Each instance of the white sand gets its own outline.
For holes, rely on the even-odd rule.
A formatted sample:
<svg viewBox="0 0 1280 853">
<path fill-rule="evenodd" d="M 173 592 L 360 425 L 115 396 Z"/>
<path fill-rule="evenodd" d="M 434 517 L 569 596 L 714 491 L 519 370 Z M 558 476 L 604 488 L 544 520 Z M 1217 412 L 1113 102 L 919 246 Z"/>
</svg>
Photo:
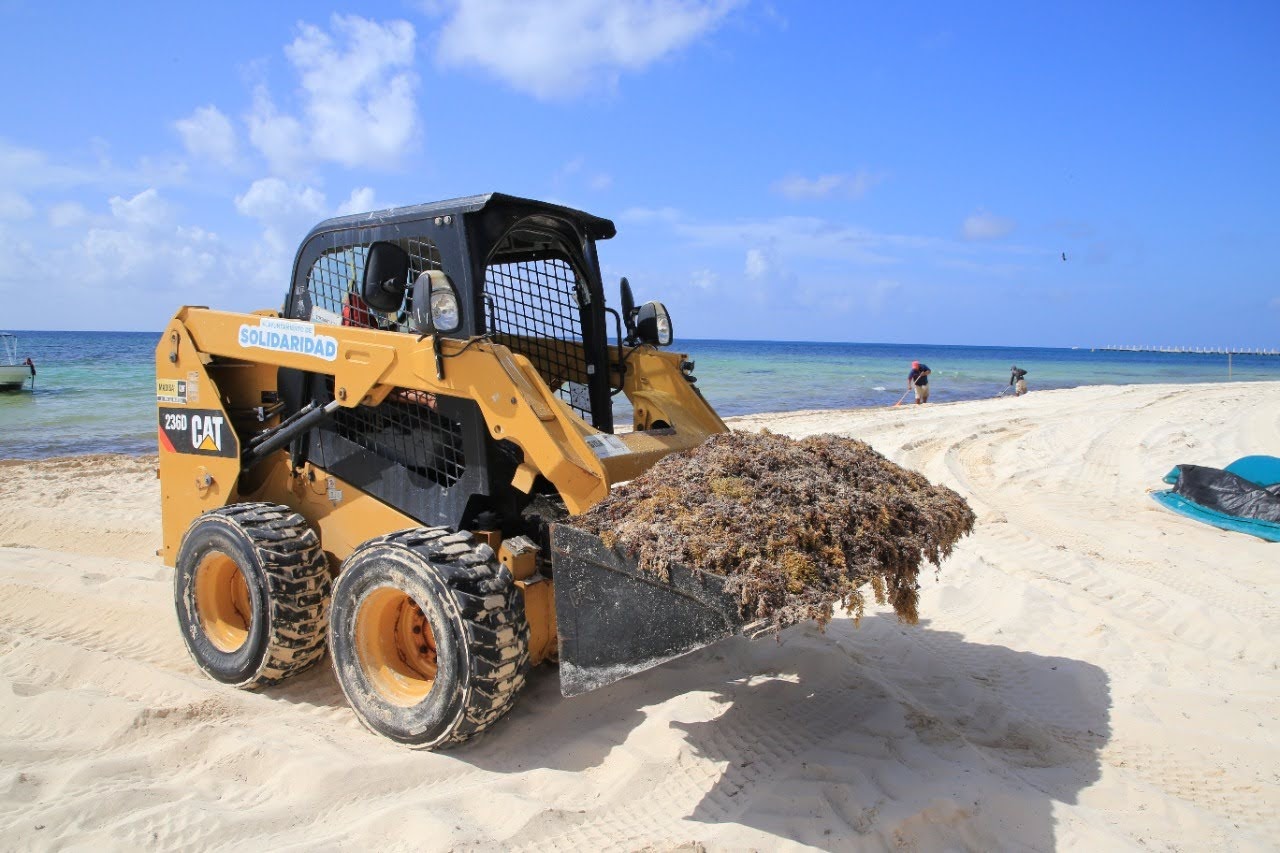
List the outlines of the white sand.
<svg viewBox="0 0 1280 853">
<path fill-rule="evenodd" d="M 8 849 L 163 847 L 666 849 L 681 848 L 996 849 L 1273 849 L 1280 832 L 1277 647 L 1280 546 L 1216 530 L 1163 510 L 1145 495 L 1179 461 L 1221 466 L 1247 453 L 1280 454 L 1280 383 L 1092 388 L 960 404 L 741 418 L 732 425 L 800 435 L 832 431 L 863 438 L 890 457 L 962 492 L 979 514 L 978 528 L 922 592 L 920 627 L 906 627 L 879 611 L 857 627 L 840 618 L 823 634 L 801 625 L 774 641 L 731 640 L 581 698 L 561 699 L 554 669 L 538 669 L 509 719 L 472 744 L 442 754 L 407 752 L 364 731 L 346 707 L 326 662 L 291 683 L 256 694 L 224 688 L 198 674 L 176 632 L 169 571 L 155 559 L 159 524 L 154 462 L 113 457 L 0 465 L 0 847 Z"/>
</svg>

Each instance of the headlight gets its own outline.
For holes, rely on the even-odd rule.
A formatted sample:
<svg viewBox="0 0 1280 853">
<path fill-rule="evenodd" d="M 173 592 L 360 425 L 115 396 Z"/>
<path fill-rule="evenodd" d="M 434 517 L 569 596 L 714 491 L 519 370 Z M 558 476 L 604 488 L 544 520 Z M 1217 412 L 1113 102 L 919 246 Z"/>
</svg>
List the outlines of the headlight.
<svg viewBox="0 0 1280 853">
<path fill-rule="evenodd" d="M 449 285 L 434 283 L 430 297 L 430 306 L 434 327 L 440 332 L 450 332 L 456 330 L 460 324 L 460 315 L 457 297 Z"/>
<path fill-rule="evenodd" d="M 673 331 L 672 324 L 668 311 L 661 302 L 647 302 L 638 309 L 636 317 L 636 335 L 642 342 L 660 346 L 669 346 L 673 340 Z"/>
<path fill-rule="evenodd" d="M 419 331 L 425 333 L 429 330 L 444 333 L 455 331 L 461 326 L 460 309 L 456 291 L 447 275 L 441 270 L 429 270 L 420 274 L 414 284 L 413 297 L 414 327 Z"/>
</svg>

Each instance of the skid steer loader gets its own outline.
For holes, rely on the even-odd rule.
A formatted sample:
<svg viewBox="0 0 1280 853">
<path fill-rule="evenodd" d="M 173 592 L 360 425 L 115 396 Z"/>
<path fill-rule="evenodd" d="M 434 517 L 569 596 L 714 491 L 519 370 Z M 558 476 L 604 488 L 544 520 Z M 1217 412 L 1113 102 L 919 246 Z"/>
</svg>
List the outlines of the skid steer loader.
<svg viewBox="0 0 1280 853">
<path fill-rule="evenodd" d="M 486 729 L 512 707 L 530 665 L 558 660 L 563 694 L 580 694 L 750 628 L 718 578 L 676 566 L 667 580 L 642 572 L 595 537 L 573 527 L 573 519 L 665 455 L 694 447 L 727 427 L 699 392 L 687 357 L 659 349 L 672 341 L 671 317 L 658 301 L 637 306 L 623 278 L 619 311 L 606 307 L 595 243 L 615 235 L 612 222 L 557 205 L 492 194 L 332 219 L 313 228 L 298 252 L 283 309 L 244 314 L 184 306 L 167 326 L 155 351 L 164 561 L 175 569 L 175 603 L 184 641 L 198 667 L 219 682 L 250 689 L 279 682 L 330 653 L 339 686 L 362 722 L 376 733 L 418 748 L 456 744 Z M 614 402 L 620 393 L 630 402 L 631 430 L 615 433 Z"/>
</svg>

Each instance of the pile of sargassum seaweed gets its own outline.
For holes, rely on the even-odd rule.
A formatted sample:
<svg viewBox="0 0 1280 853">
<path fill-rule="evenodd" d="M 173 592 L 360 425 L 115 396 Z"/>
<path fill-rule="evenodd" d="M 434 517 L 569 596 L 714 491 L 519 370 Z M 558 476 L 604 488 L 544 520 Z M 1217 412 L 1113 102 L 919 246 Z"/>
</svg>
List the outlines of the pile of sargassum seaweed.
<svg viewBox="0 0 1280 853">
<path fill-rule="evenodd" d="M 641 476 L 614 489 L 608 498 L 571 523 L 600 536 L 605 544 L 637 560 L 639 568 L 665 578 L 672 562 L 726 577 L 728 590 L 738 596 L 743 617 L 770 620 L 776 630 L 809 618 L 825 625 L 837 607 L 860 618 L 865 604 L 861 588 L 869 584 L 878 603 L 889 602 L 902 622 L 917 622 L 918 575 L 924 560 L 939 566 L 960 538 L 973 530 L 974 514 L 961 495 L 887 460 L 864 442 L 826 434 L 797 440 L 767 432 L 717 434 L 695 450 L 668 456 Z"/>
</svg>

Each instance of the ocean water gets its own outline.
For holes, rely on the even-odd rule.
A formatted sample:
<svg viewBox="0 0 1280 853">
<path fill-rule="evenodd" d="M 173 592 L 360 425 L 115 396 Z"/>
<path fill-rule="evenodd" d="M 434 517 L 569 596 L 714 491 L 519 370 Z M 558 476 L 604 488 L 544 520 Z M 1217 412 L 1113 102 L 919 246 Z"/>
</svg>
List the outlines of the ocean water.
<svg viewBox="0 0 1280 853">
<path fill-rule="evenodd" d="M 678 340 L 672 350 L 686 352 L 695 362 L 699 388 L 722 416 L 769 412 L 893 405 L 907 389 L 907 373 L 913 359 L 931 367 L 931 403 L 991 398 L 1006 388 L 1012 363 L 1026 369 L 1030 391 L 1090 385 L 1229 381 L 1226 355 L 1095 352 L 1085 349 L 1062 349 L 793 342 Z M 32 357 L 38 370 L 34 392 L 0 393 L 0 458 L 34 458 L 108 452 L 145 454 L 156 452 L 154 354 L 160 333 L 84 332 L 12 332 L 19 335 L 19 358 Z M 1231 381 L 1280 380 L 1280 357 L 1234 356 L 1231 360 Z M 620 422 L 628 417 L 619 405 Z"/>
<path fill-rule="evenodd" d="M 994 397 L 1007 388 L 1013 364 L 1027 371 L 1028 390 L 1071 388 L 1079 386 L 1228 381 L 1227 356 L 1185 354 L 1108 352 L 1079 349 L 834 343 L 718 341 L 691 341 L 686 344 L 695 363 L 699 386 L 723 417 L 764 412 L 893 405 L 908 390 L 907 377 L 912 361 L 920 361 L 930 367 L 930 404 Z M 1280 356 L 1232 356 L 1230 368 L 1232 381 L 1280 380 Z"/>
<path fill-rule="evenodd" d="M 31 356 L 37 368 L 34 391 L 0 393 L 0 458 L 38 458 L 108 452 L 135 454 L 156 453 L 157 427 L 154 356 L 160 333 L 86 332 L 25 332 L 7 329 L 18 336 L 19 360 Z"/>
</svg>

